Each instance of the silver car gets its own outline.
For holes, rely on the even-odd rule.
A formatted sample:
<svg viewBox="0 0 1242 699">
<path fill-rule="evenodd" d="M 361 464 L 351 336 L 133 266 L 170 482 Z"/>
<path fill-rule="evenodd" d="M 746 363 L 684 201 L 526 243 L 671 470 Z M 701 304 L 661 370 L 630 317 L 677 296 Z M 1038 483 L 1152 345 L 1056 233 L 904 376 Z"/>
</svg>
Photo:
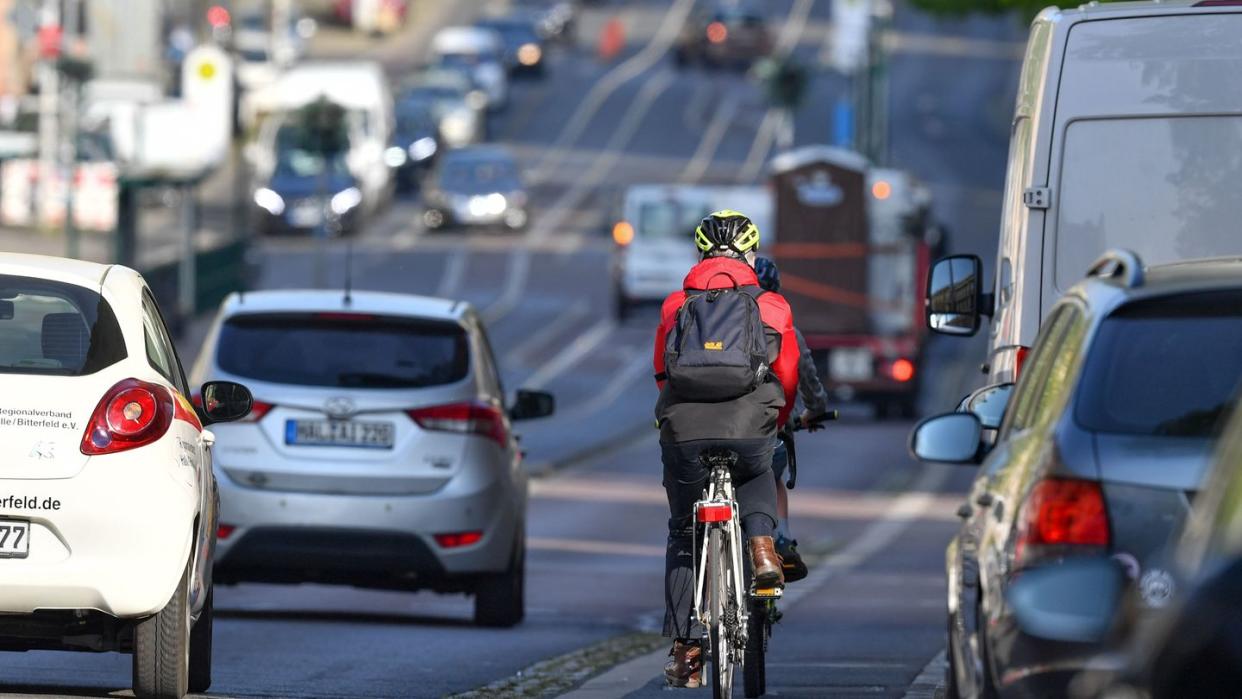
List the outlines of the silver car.
<svg viewBox="0 0 1242 699">
<path fill-rule="evenodd" d="M 236 293 L 224 301 L 192 374 L 204 380 L 243 376 L 256 398 L 248 421 L 217 428 L 216 470 L 221 499 L 215 581 L 315 582 L 392 589 L 468 593 L 476 596 L 475 622 L 508 627 L 522 621 L 527 485 L 511 420 L 551 415 L 554 401 L 547 393 L 519 391 L 516 404 L 506 410 L 500 376 L 482 323 L 470 304 L 441 299 L 374 292 L 295 291 Z"/>
</svg>

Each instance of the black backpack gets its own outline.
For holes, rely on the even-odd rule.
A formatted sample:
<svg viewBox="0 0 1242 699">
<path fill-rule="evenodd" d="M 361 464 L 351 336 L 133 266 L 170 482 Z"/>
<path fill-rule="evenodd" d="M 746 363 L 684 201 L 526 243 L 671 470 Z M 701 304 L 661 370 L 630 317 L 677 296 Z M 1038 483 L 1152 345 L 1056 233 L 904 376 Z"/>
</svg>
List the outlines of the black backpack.
<svg viewBox="0 0 1242 699">
<path fill-rule="evenodd" d="M 670 387 L 680 399 L 697 402 L 715 402 L 731 400 L 750 393 L 766 380 L 769 369 L 766 336 L 757 299 L 764 292 L 759 286 L 739 286 L 735 279 L 733 288 L 686 291 L 686 298 L 677 314 L 674 327 L 665 338 L 665 374 Z"/>
</svg>

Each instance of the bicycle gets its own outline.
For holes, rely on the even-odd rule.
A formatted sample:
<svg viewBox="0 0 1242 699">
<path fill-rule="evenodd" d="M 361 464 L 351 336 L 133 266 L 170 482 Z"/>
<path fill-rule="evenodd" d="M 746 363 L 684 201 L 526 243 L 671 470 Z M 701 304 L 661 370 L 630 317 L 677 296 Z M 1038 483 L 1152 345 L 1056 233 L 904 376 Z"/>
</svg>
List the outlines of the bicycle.
<svg viewBox="0 0 1242 699">
<path fill-rule="evenodd" d="M 710 473 L 704 495 L 694 506 L 695 525 L 692 550 L 696 552 L 694 604 L 691 617 L 703 630 L 701 645 L 705 665 L 710 665 L 714 699 L 731 698 L 736 667 L 741 664 L 746 698 L 759 697 L 766 691 L 766 652 L 772 624 L 776 619 L 776 602 L 782 595 L 782 587 L 758 588 L 749 583 L 750 574 L 743 566 L 741 525 L 730 472 L 739 455 L 727 448 L 705 451 L 700 458 Z M 792 440 L 792 431 L 813 427 L 823 421 L 837 418 L 835 410 L 809 425 L 796 421 L 784 439 Z M 701 528 L 704 545 L 700 551 L 698 540 Z"/>
</svg>

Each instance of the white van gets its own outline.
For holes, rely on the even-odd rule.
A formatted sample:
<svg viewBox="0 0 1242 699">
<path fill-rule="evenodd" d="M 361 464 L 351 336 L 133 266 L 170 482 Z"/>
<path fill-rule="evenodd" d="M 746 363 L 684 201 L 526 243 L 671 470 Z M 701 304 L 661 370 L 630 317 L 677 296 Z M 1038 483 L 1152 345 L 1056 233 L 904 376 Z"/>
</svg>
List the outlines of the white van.
<svg viewBox="0 0 1242 699">
<path fill-rule="evenodd" d="M 965 336 L 978 331 L 981 316 L 992 316 L 988 368 L 990 383 L 1013 382 L 1043 318 L 1061 294 L 1084 275 L 1090 265 L 1108 248 L 1132 249 L 1148 264 L 1242 253 L 1242 198 L 1236 193 L 1242 169 L 1242 5 L 1199 6 L 1186 2 L 1090 4 L 1075 10 L 1046 9 L 1034 20 L 1022 69 L 1013 124 L 993 293 L 983 293 L 982 262 L 974 255 L 938 260 L 929 277 L 927 319 L 932 331 Z"/>
<path fill-rule="evenodd" d="M 251 94 L 247 106 L 255 117 L 262 114 L 273 114 L 300 108 L 322 97 L 346 109 L 348 114 L 351 146 L 346 161 L 351 172 L 358 179 L 366 211 L 374 211 L 392 192 L 392 171 L 383 158 L 390 141 L 394 125 L 393 101 L 387 80 L 380 65 L 372 61 L 306 62 L 296 66 L 281 76 L 277 82 L 269 87 Z M 263 160 L 274 151 L 262 146 L 250 151 L 256 171 L 263 173 L 266 167 L 275 165 Z M 272 124 L 266 124 L 260 132 L 259 143 L 269 145 L 273 142 L 275 131 Z"/>
</svg>

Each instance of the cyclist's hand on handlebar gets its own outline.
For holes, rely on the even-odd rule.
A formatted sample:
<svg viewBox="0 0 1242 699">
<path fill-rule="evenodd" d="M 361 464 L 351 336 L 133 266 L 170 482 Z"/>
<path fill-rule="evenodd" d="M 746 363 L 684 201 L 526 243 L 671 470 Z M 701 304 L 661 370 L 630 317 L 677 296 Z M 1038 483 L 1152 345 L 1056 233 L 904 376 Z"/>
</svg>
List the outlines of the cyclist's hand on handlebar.
<svg viewBox="0 0 1242 699">
<path fill-rule="evenodd" d="M 803 411 L 796 419 L 796 428 L 805 429 L 810 432 L 815 432 L 824 428 L 824 423 L 829 420 L 833 420 L 837 418 L 838 414 L 836 410 L 830 410 L 825 412 L 813 414 L 808 411 Z"/>
</svg>

